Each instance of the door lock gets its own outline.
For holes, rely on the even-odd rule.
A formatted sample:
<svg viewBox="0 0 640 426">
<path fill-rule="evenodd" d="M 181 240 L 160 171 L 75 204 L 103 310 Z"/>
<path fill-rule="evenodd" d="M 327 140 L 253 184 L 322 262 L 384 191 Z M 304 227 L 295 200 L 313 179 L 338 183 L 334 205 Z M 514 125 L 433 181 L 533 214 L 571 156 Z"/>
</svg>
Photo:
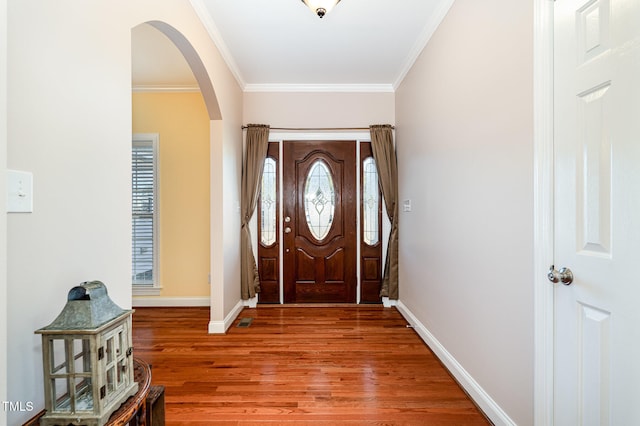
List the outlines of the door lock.
<svg viewBox="0 0 640 426">
<path fill-rule="evenodd" d="M 560 270 L 555 270 L 555 265 L 551 265 L 549 270 L 547 274 L 547 277 L 551 282 L 556 283 L 561 282 L 565 285 L 570 285 L 573 281 L 573 275 L 572 271 L 568 268 L 564 267 L 560 268 Z"/>
</svg>

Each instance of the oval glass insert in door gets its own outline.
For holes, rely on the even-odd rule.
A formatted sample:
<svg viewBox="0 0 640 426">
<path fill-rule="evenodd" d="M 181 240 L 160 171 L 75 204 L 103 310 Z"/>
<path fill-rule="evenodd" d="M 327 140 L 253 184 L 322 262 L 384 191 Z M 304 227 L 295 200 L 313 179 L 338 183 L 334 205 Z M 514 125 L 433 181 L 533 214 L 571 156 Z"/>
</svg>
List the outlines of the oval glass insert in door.
<svg viewBox="0 0 640 426">
<path fill-rule="evenodd" d="M 334 182 L 329 169 L 325 162 L 318 160 L 311 167 L 307 176 L 304 189 L 304 207 L 307 224 L 312 235 L 318 240 L 324 239 L 330 231 L 334 216 L 336 196 Z"/>
</svg>

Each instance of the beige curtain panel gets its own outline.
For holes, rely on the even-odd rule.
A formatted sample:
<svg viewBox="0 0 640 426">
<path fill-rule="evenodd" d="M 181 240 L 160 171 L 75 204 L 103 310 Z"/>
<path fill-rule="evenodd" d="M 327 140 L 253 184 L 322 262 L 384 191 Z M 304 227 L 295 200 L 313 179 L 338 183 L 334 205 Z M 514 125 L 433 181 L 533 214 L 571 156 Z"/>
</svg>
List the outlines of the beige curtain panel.
<svg viewBox="0 0 640 426">
<path fill-rule="evenodd" d="M 242 217 L 241 234 L 241 296 L 244 301 L 250 299 L 260 292 L 260 282 L 255 258 L 253 254 L 249 222 L 255 210 L 260 193 L 260 187 L 263 170 L 268 147 L 269 125 L 248 124 L 247 128 L 245 153 L 243 160 L 241 191 L 241 213 Z"/>
<path fill-rule="evenodd" d="M 393 140 L 393 128 L 389 125 L 371 125 L 370 132 L 373 155 L 377 166 L 381 189 L 384 197 L 386 211 L 391 223 L 391 229 L 385 263 L 384 274 L 380 296 L 388 297 L 393 300 L 398 300 L 398 205 L 398 181 L 396 152 Z"/>
</svg>

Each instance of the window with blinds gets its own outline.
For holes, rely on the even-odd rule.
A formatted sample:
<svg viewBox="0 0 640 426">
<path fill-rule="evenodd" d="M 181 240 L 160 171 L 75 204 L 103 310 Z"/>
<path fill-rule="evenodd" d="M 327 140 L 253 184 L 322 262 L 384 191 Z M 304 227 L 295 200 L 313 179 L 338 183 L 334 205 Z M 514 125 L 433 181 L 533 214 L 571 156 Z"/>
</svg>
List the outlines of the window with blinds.
<svg viewBox="0 0 640 426">
<path fill-rule="evenodd" d="M 156 265 L 157 239 L 156 225 L 157 221 L 157 198 L 156 194 L 157 186 L 157 135 L 134 135 L 132 146 L 132 285 L 140 287 L 157 287 Z"/>
</svg>

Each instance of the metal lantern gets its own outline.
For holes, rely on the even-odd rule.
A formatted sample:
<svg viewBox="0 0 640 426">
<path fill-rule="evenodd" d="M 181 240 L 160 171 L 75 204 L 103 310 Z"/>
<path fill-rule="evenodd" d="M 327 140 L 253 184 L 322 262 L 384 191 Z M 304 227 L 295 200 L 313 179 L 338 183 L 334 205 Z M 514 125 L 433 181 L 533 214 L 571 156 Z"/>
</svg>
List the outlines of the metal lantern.
<svg viewBox="0 0 640 426">
<path fill-rule="evenodd" d="M 59 316 L 49 325 L 34 332 L 42 335 L 45 404 L 46 413 L 40 420 L 40 425 L 74 425 L 103 426 L 124 401 L 137 392 L 138 385 L 134 380 L 131 327 L 132 310 L 122 310 L 109 297 L 105 286 L 101 281 L 84 282 L 68 292 L 68 301 Z"/>
</svg>

